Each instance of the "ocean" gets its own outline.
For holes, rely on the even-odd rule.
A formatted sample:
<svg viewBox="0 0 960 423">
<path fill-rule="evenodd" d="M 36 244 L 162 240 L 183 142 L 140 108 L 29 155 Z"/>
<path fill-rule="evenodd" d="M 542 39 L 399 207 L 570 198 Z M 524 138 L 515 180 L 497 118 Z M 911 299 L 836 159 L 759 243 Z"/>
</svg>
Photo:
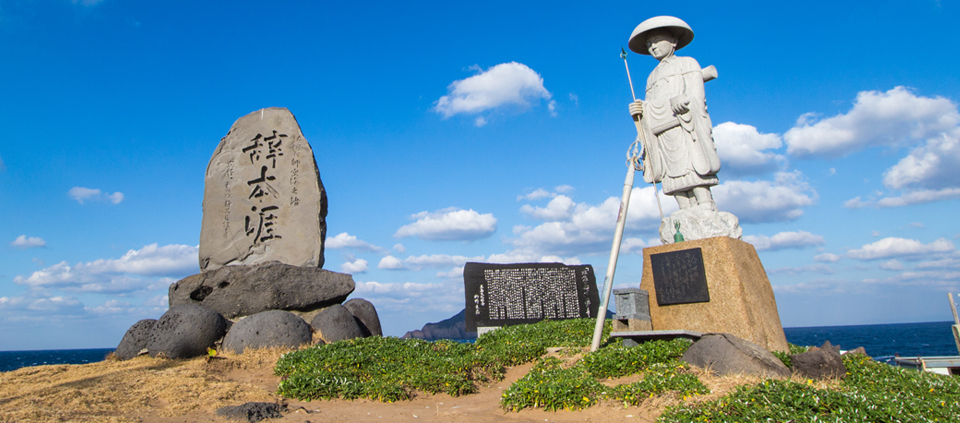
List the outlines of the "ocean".
<svg viewBox="0 0 960 423">
<path fill-rule="evenodd" d="M 927 356 L 954 356 L 959 354 L 951 330 L 952 322 L 929 322 L 923 323 L 787 328 L 784 329 L 787 340 L 792 344 L 804 346 L 820 346 L 827 340 L 845 350 L 863 346 L 869 355 L 879 361 L 889 362 L 897 354 L 904 357 Z M 101 361 L 115 349 L 109 348 L 92 349 L 21 351 L 0 351 L 0 372 L 15 370 L 23 367 L 54 364 L 81 364 Z"/>
</svg>

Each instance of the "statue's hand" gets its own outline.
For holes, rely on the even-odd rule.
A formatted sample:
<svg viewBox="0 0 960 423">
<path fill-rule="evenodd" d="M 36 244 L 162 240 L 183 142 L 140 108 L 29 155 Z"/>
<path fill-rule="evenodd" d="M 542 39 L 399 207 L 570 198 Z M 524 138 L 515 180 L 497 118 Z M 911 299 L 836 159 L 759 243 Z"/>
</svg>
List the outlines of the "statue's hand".
<svg viewBox="0 0 960 423">
<path fill-rule="evenodd" d="M 643 104 L 641 100 L 636 100 L 629 104 L 630 115 L 638 119 L 643 113 Z"/>
<path fill-rule="evenodd" d="M 672 111 L 676 114 L 683 114 L 688 112 L 689 110 L 688 106 L 690 102 L 689 97 L 685 94 L 682 94 L 670 99 L 670 103 Z"/>
</svg>

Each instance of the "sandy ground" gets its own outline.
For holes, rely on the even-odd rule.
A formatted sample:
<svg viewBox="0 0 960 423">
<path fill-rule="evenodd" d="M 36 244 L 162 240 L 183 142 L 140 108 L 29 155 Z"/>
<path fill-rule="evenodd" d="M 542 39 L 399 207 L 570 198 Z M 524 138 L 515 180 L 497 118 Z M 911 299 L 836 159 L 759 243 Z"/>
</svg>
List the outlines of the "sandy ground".
<svg viewBox="0 0 960 423">
<path fill-rule="evenodd" d="M 214 413 L 217 408 L 228 405 L 238 405 L 249 401 L 284 402 L 288 408 L 280 422 L 485 422 L 601 422 L 620 421 L 653 422 L 666 406 L 682 402 L 670 395 L 648 399 L 638 407 L 626 407 L 610 402 L 579 411 L 523 410 L 519 412 L 506 412 L 498 406 L 503 391 L 528 372 L 532 363 L 508 369 L 504 380 L 480 387 L 480 393 L 458 397 L 422 394 L 412 400 L 390 403 L 367 400 L 334 400 L 305 402 L 280 398 L 275 393 L 280 379 L 272 374 L 272 367 L 283 350 L 259 350 L 240 355 L 224 355 L 221 359 L 209 361 L 204 358 L 185 360 L 156 359 L 145 356 L 122 362 L 114 360 L 82 365 L 59 365 L 30 367 L 0 374 L 0 423 L 25 422 L 229 422 Z M 758 378 L 740 377 L 719 378 L 702 371 L 697 375 L 714 393 L 689 399 L 698 402 L 716 398 L 743 384 L 760 382 Z M 630 378 L 606 383 L 626 383 L 637 380 L 638 376 Z"/>
</svg>

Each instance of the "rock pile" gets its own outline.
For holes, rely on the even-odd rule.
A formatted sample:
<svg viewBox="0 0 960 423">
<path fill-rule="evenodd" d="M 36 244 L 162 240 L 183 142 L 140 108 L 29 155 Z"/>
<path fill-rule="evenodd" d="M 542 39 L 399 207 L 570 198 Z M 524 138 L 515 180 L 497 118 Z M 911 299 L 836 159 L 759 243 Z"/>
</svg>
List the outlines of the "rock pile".
<svg viewBox="0 0 960 423">
<path fill-rule="evenodd" d="M 244 349 L 281 346 L 295 347 L 315 341 L 320 343 L 367 336 L 383 336 L 375 306 L 360 297 L 343 303 L 356 287 L 350 275 L 322 270 L 326 228 L 327 200 L 312 149 L 292 114 L 286 108 L 267 108 L 252 113 L 237 120 L 215 150 L 206 170 L 199 257 L 201 273 L 187 277 L 169 287 L 169 310 L 158 320 L 147 319 L 136 323 L 125 334 L 116 351 L 118 358 L 128 359 L 143 353 L 177 359 L 198 356 L 221 342 L 224 349 L 242 353 Z"/>
</svg>

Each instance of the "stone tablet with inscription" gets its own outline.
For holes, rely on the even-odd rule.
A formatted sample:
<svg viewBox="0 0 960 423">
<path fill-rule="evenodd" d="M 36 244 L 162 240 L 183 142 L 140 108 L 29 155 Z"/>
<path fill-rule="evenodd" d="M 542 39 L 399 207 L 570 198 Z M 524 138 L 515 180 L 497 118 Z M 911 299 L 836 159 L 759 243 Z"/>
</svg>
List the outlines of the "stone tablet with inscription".
<svg viewBox="0 0 960 423">
<path fill-rule="evenodd" d="M 252 113 L 237 120 L 219 144 L 206 170 L 199 258 L 201 271 L 210 271 L 229 264 L 254 264 L 272 261 L 298 266 L 322 267 L 324 260 L 323 249 L 326 227 L 327 200 L 311 146 L 304 137 L 294 116 L 285 108 L 265 108 Z"/>
<path fill-rule="evenodd" d="M 662 306 L 676 304 L 683 304 L 710 301 L 709 292 L 703 263 L 702 252 L 700 248 L 693 248 L 680 250 L 656 254 L 651 254 L 650 259 L 658 305 Z"/>
<path fill-rule="evenodd" d="M 466 311 L 465 319 L 467 332 L 476 332 L 478 327 L 496 327 L 532 323 L 547 319 L 595 318 L 599 307 L 599 295 L 592 266 L 588 265 L 567 266 L 561 263 L 529 263 L 507 264 L 466 263 L 464 272 Z"/>
</svg>

